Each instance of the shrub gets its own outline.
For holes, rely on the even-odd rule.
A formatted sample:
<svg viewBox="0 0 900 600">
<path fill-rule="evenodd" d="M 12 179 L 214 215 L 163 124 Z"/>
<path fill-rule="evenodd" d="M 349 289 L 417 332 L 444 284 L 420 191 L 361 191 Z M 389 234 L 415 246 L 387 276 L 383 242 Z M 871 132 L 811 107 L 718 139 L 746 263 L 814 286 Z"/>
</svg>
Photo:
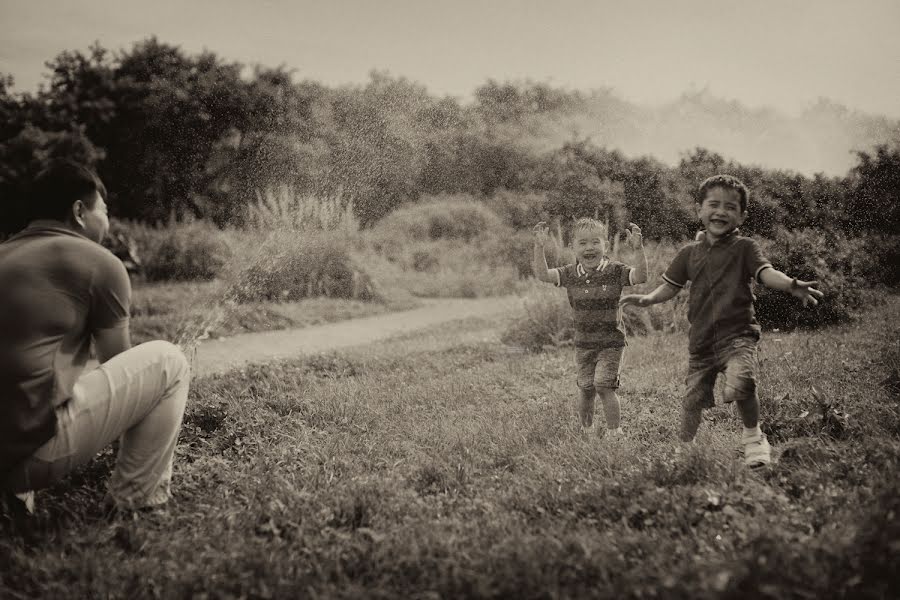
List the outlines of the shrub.
<svg viewBox="0 0 900 600">
<path fill-rule="evenodd" d="M 495 264 L 507 265 L 513 267 L 521 278 L 533 275 L 532 263 L 534 240 L 534 234 L 529 230 L 514 231 L 508 230 L 506 232 L 479 240 L 481 253 L 486 261 Z M 550 269 L 574 261 L 574 256 L 571 250 L 562 246 L 554 236 L 552 242 L 545 247 L 545 256 Z"/>
<path fill-rule="evenodd" d="M 137 242 L 132 234 L 130 224 L 114 219 L 110 219 L 110 225 L 108 233 L 106 237 L 103 241 L 103 245 L 122 261 L 129 273 L 136 274 L 141 274 L 143 271 L 143 264 L 141 258 L 141 254 Z"/>
<path fill-rule="evenodd" d="M 287 232 L 271 233 L 267 240 L 258 247 L 256 259 L 251 259 L 246 267 L 236 274 L 230 292 L 237 302 L 272 301 L 292 301 L 319 296 L 365 300 L 379 299 L 382 295 L 375 289 L 375 284 L 353 256 L 351 240 L 341 236 L 319 234 L 299 235 Z"/>
<path fill-rule="evenodd" d="M 504 230 L 504 225 L 500 217 L 493 212 L 482 203 L 465 196 L 439 196 L 427 199 L 422 202 L 402 207 L 389 214 L 378 223 L 373 232 L 376 239 L 388 242 L 403 243 L 409 241 L 418 241 L 444 239 L 453 239 L 469 241 L 492 232 Z"/>
<path fill-rule="evenodd" d="M 849 321 L 854 311 L 862 306 L 866 297 L 864 291 L 869 282 L 865 281 L 865 274 L 873 272 L 872 256 L 864 252 L 864 239 L 850 239 L 840 233 L 807 229 L 792 231 L 779 230 L 774 240 L 762 241 L 764 252 L 776 268 L 800 280 L 819 282 L 818 287 L 826 294 L 817 307 L 804 307 L 797 299 L 790 295 L 758 285 L 756 305 L 758 319 L 764 327 L 790 329 L 800 326 L 813 327 Z"/>
<path fill-rule="evenodd" d="M 199 221 L 192 223 L 180 223 L 161 228 L 141 226 L 132 229 L 143 263 L 143 272 L 150 281 L 168 280 L 209 280 L 215 278 L 222 273 L 232 257 L 232 252 L 224 234 L 213 225 Z"/>
<path fill-rule="evenodd" d="M 499 190 L 485 200 L 485 205 L 499 216 L 508 225 L 518 230 L 529 230 L 540 221 L 549 221 L 549 216 L 545 208 L 547 199 L 545 194 L 527 193 L 504 190 Z"/>
<path fill-rule="evenodd" d="M 885 235 L 871 234 L 864 237 L 860 242 L 859 254 L 870 258 L 869 270 L 863 269 L 859 274 L 864 278 L 868 285 L 874 285 L 881 284 L 893 287 L 900 285 L 900 235 Z"/>
<path fill-rule="evenodd" d="M 533 287 L 529 289 L 523 301 L 523 315 L 511 323 L 500 339 L 505 343 L 520 347 L 533 352 L 538 352 L 548 346 L 556 346 L 570 343 L 573 338 L 574 328 L 572 313 L 564 290 L 535 281 Z"/>
<path fill-rule="evenodd" d="M 425 297 L 480 297 L 506 294 L 515 290 L 520 278 L 514 265 L 506 264 L 501 257 L 492 254 L 490 249 L 486 248 L 481 240 L 471 243 L 455 240 L 436 240 L 434 241 L 412 242 L 396 247 L 388 256 L 371 253 L 366 259 L 367 269 L 375 275 L 379 283 L 388 288 L 407 290 L 413 295 Z"/>
</svg>

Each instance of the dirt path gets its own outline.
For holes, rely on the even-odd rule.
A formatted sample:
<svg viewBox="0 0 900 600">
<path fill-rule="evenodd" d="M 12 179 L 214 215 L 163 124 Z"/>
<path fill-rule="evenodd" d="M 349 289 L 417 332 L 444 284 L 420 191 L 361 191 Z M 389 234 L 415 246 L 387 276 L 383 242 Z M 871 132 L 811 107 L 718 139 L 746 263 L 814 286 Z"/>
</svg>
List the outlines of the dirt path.
<svg viewBox="0 0 900 600">
<path fill-rule="evenodd" d="M 243 334 L 219 340 L 204 341 L 198 347 L 193 360 L 194 376 L 202 376 L 221 373 L 248 363 L 255 363 L 313 353 L 318 353 L 367 344 L 446 322 L 473 317 L 491 317 L 507 314 L 519 306 L 520 300 L 512 295 L 494 298 L 468 299 L 446 299 L 430 301 L 424 306 L 414 309 L 304 328 Z"/>
</svg>

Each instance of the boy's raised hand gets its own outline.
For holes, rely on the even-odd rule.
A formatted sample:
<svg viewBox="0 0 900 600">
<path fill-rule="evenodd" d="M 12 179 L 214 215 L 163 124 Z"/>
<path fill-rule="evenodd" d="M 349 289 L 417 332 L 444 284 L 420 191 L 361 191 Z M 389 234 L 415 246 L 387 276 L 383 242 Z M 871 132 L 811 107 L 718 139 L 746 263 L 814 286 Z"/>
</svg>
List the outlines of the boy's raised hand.
<svg viewBox="0 0 900 600">
<path fill-rule="evenodd" d="M 810 304 L 815 307 L 818 303 L 818 300 L 824 298 L 824 293 L 814 287 L 819 282 L 807 282 L 794 279 L 791 286 L 790 291 L 791 295 L 801 300 L 804 307 Z"/>
<path fill-rule="evenodd" d="M 625 231 L 626 235 L 626 242 L 635 250 L 642 248 L 642 235 L 640 227 L 633 223 L 629 223 Z"/>
<path fill-rule="evenodd" d="M 535 240 L 541 247 L 545 247 L 546 244 L 549 240 L 549 227 L 546 222 L 542 221 L 536 225 L 533 229 L 535 236 Z"/>
</svg>

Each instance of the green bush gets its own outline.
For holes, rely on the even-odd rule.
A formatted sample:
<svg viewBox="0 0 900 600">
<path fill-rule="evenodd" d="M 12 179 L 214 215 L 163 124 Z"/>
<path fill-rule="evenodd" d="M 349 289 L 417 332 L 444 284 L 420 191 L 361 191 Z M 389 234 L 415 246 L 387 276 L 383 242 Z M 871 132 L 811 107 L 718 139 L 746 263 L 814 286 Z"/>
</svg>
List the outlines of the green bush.
<svg viewBox="0 0 900 600">
<path fill-rule="evenodd" d="M 114 255 L 122 261 L 129 273 L 136 274 L 143 274 L 143 264 L 140 251 L 136 240 L 131 231 L 134 227 L 132 224 L 114 219 L 110 219 L 110 226 L 107 234 L 103 241 L 103 246 L 110 250 Z"/>
<path fill-rule="evenodd" d="M 866 290 L 870 285 L 865 276 L 875 270 L 875 257 L 865 251 L 865 238 L 847 238 L 843 233 L 807 229 L 792 231 L 779 230 L 774 240 L 762 240 L 762 247 L 774 267 L 797 279 L 818 282 L 818 287 L 826 296 L 816 307 L 805 307 L 791 295 L 757 285 L 756 311 L 759 322 L 766 328 L 792 329 L 799 326 L 813 327 L 849 321 L 855 311 L 863 305 L 867 297 Z"/>
<path fill-rule="evenodd" d="M 445 239 L 453 239 L 469 241 L 492 232 L 504 230 L 504 224 L 501 218 L 482 203 L 465 196 L 438 196 L 397 209 L 382 219 L 374 229 L 373 233 L 376 239 L 389 245 L 406 242 Z"/>
<path fill-rule="evenodd" d="M 248 265 L 235 275 L 230 292 L 237 302 L 278 301 L 293 301 L 314 297 L 348 298 L 362 300 L 373 300 L 382 298 L 372 280 L 353 256 L 351 240 L 342 236 L 319 234 L 299 235 L 295 233 L 280 232 L 271 234 L 265 242 L 258 246 L 255 257 L 246 258 Z"/>
<path fill-rule="evenodd" d="M 868 270 L 864 270 L 859 274 L 864 277 L 868 285 L 872 286 L 881 284 L 893 287 L 900 285 L 900 235 L 885 235 L 869 234 L 860 241 L 860 253 L 871 259 Z"/>
<path fill-rule="evenodd" d="M 503 219 L 505 223 L 516 229 L 529 230 L 540 221 L 550 221 L 549 216 L 545 208 L 547 200 L 546 194 L 528 193 L 505 190 L 500 190 L 485 200 L 485 205 Z"/>
<path fill-rule="evenodd" d="M 501 295 L 515 291 L 520 279 L 514 264 L 508 264 L 485 245 L 484 240 L 476 240 L 470 243 L 459 240 L 433 240 L 435 241 L 410 242 L 396 247 L 388 254 L 371 253 L 366 257 L 367 271 L 372 273 L 380 284 L 387 288 L 406 290 L 415 296 L 428 297 L 479 297 Z"/>
<path fill-rule="evenodd" d="M 532 260 L 533 256 L 534 236 L 530 230 L 508 231 L 478 240 L 481 253 L 489 263 L 513 266 L 520 277 L 527 277 L 533 275 Z M 562 246 L 554 237 L 553 242 L 545 246 L 545 257 L 550 268 L 564 265 L 573 261 L 574 256 L 571 250 Z"/>
<path fill-rule="evenodd" d="M 110 219 L 110 232 L 103 244 L 123 261 L 130 272 L 141 275 L 152 281 L 211 280 L 223 274 L 233 257 L 233 252 L 226 233 L 206 222 L 174 223 L 166 226 L 154 227 L 129 221 Z"/>
<path fill-rule="evenodd" d="M 212 224 L 201 222 L 173 224 L 162 228 L 137 227 L 135 238 L 140 250 L 144 273 L 150 281 L 171 280 L 212 280 L 222 273 L 232 258 L 232 252 L 225 235 Z"/>
</svg>

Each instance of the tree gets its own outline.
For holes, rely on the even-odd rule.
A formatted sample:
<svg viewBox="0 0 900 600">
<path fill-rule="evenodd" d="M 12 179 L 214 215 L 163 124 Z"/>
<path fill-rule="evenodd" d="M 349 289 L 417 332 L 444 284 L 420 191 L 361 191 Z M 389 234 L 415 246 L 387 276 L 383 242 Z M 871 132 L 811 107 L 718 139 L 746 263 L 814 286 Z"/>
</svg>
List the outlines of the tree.
<svg viewBox="0 0 900 600">
<path fill-rule="evenodd" d="M 891 146 L 885 145 L 878 145 L 873 154 L 858 151 L 858 163 L 850 172 L 850 185 L 848 215 L 850 221 L 846 227 L 858 233 L 866 229 L 889 233 L 897 233 L 900 229 L 900 143 Z"/>
<path fill-rule="evenodd" d="M 84 127 L 76 122 L 68 123 L 39 99 L 27 94 L 16 97 L 10 92 L 13 82 L 12 77 L 0 75 L 0 205 L 4 215 L 0 229 L 0 234 L 7 235 L 25 227 L 25 212 L 28 199 L 28 186 L 45 164 L 55 158 L 69 158 L 93 167 L 103 156 L 102 150 L 96 147 L 86 135 Z"/>
</svg>

